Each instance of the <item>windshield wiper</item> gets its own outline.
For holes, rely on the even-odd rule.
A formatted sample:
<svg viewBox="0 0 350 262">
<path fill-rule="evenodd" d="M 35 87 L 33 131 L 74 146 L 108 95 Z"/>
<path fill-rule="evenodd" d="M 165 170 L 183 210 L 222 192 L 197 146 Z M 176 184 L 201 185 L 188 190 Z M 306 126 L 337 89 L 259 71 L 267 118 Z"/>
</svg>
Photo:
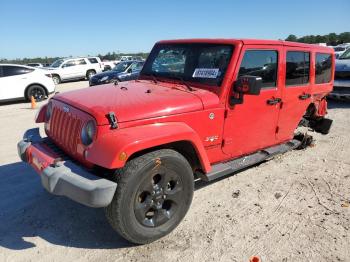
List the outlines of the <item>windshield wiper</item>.
<svg viewBox="0 0 350 262">
<path fill-rule="evenodd" d="M 178 76 L 172 76 L 170 77 L 181 81 L 182 84 L 186 86 L 186 88 L 190 91 L 194 91 L 194 89 L 186 82 L 185 82 L 183 78 Z"/>
</svg>

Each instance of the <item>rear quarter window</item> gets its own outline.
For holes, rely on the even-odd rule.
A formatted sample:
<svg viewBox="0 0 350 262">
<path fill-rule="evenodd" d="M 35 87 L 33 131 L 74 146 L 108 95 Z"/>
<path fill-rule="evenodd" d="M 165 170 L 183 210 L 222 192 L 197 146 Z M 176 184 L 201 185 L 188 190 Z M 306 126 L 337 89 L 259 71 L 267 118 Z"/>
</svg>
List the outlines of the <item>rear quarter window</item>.
<svg viewBox="0 0 350 262">
<path fill-rule="evenodd" d="M 89 62 L 93 64 L 98 63 L 98 60 L 95 58 L 88 58 Z"/>
<path fill-rule="evenodd" d="M 333 63 L 331 54 L 321 53 L 316 53 L 315 76 L 315 80 L 316 84 L 328 83 L 331 81 L 332 67 L 332 63 Z"/>
<path fill-rule="evenodd" d="M 3 77 L 13 76 L 18 75 L 26 74 L 34 71 L 35 69 L 28 68 L 24 67 L 16 66 L 3 66 L 3 70 L 2 71 Z"/>
</svg>

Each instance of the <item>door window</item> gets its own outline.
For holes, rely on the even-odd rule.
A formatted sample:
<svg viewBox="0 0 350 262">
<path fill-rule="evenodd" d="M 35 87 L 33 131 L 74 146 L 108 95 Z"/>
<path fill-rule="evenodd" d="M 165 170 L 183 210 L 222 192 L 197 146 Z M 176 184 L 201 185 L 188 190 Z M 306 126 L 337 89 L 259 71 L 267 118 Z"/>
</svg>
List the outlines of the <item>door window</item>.
<svg viewBox="0 0 350 262">
<path fill-rule="evenodd" d="M 310 61 L 310 53 L 308 52 L 296 51 L 289 51 L 287 52 L 286 63 L 286 86 L 304 85 L 309 83 Z"/>
<path fill-rule="evenodd" d="M 140 71 L 142 69 L 143 65 L 143 63 L 137 63 L 136 70 Z"/>
<path fill-rule="evenodd" d="M 262 88 L 271 88 L 276 87 L 277 77 L 277 62 L 278 52 L 274 50 L 247 50 L 245 53 L 240 67 L 238 76 L 248 75 L 262 77 Z"/>
<path fill-rule="evenodd" d="M 137 67 L 137 63 L 133 63 L 130 67 L 129 69 L 131 69 L 131 71 L 135 71 L 135 70 Z"/>
<path fill-rule="evenodd" d="M 64 63 L 62 67 L 71 67 L 76 65 L 76 61 L 72 60 L 71 61 L 67 61 L 65 64 Z"/>
<path fill-rule="evenodd" d="M 88 58 L 89 62 L 93 64 L 98 63 L 98 60 L 95 58 Z"/>
<path fill-rule="evenodd" d="M 316 84 L 328 83 L 331 81 L 332 67 L 332 58 L 331 54 L 321 53 L 316 53 Z"/>
</svg>

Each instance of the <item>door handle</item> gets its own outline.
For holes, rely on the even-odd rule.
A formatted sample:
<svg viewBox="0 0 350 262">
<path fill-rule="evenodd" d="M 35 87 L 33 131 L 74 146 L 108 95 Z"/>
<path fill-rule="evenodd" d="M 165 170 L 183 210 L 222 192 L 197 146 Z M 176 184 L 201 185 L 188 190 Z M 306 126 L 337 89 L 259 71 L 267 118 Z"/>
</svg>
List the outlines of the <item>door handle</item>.
<svg viewBox="0 0 350 262">
<path fill-rule="evenodd" d="M 300 95 L 299 98 L 301 100 L 305 100 L 311 97 L 311 94 L 302 94 L 304 95 Z"/>
<path fill-rule="evenodd" d="M 267 102 L 268 105 L 275 105 L 281 102 L 283 100 L 280 98 L 275 98 L 271 99 L 268 99 Z"/>
</svg>

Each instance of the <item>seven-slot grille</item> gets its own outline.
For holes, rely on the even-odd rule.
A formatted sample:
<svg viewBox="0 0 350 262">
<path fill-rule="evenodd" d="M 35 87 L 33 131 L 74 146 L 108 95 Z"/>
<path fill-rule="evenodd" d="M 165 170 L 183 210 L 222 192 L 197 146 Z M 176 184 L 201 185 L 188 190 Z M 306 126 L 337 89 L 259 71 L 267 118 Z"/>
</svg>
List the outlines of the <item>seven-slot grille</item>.
<svg viewBox="0 0 350 262">
<path fill-rule="evenodd" d="M 83 123 L 83 120 L 69 112 L 65 112 L 59 107 L 53 106 L 51 119 L 50 122 L 50 126 L 49 135 L 52 140 L 59 146 L 66 151 L 72 154 L 76 154 L 77 148 L 77 144 L 78 144 Z"/>
</svg>

